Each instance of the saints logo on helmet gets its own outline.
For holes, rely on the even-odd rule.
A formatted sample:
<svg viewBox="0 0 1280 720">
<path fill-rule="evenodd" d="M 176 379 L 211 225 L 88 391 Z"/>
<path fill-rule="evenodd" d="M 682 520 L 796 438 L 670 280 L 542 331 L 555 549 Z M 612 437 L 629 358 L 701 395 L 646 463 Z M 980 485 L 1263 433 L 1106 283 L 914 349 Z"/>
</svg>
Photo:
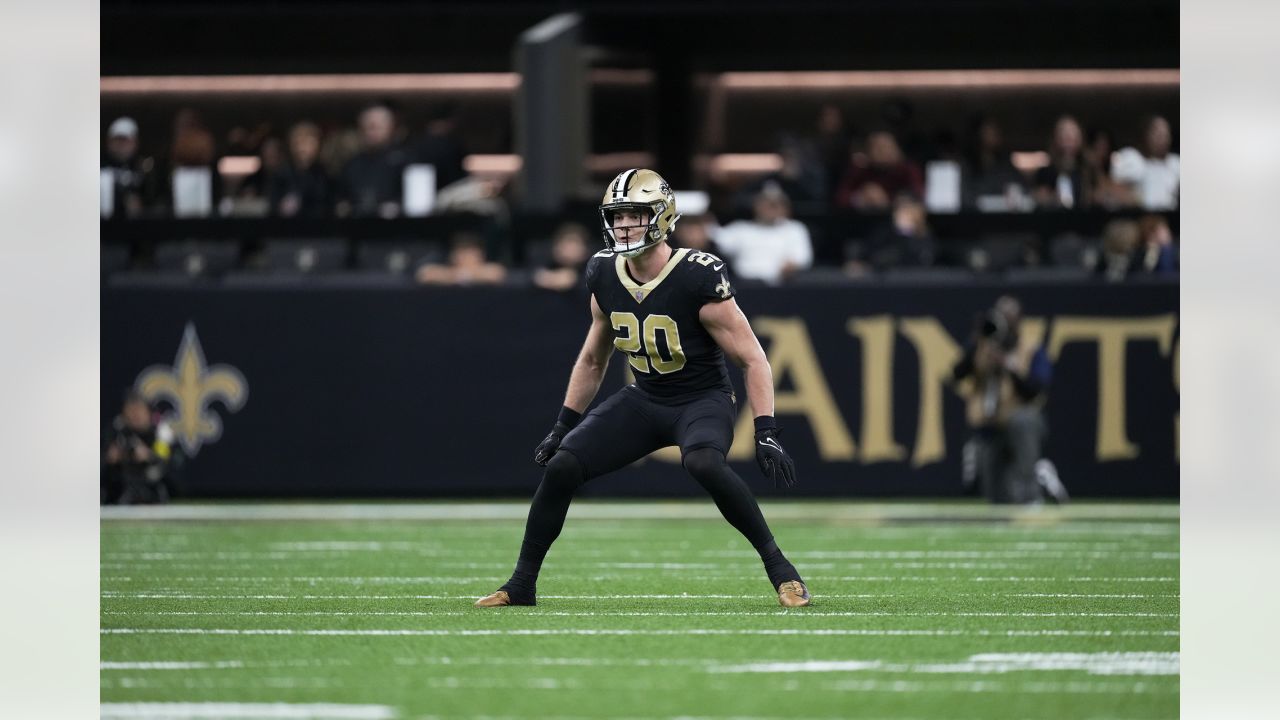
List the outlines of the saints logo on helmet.
<svg viewBox="0 0 1280 720">
<path fill-rule="evenodd" d="M 664 179 L 654 171 L 646 169 L 630 169 L 619 174 L 608 185 L 600 207 L 604 240 L 607 248 L 628 257 L 634 257 L 667 238 L 680 217 L 676 211 L 675 195 Z M 614 218 L 624 211 L 633 214 L 639 214 L 647 224 L 645 231 L 638 239 L 621 240 L 615 232 L 624 226 L 615 225 Z"/>
</svg>

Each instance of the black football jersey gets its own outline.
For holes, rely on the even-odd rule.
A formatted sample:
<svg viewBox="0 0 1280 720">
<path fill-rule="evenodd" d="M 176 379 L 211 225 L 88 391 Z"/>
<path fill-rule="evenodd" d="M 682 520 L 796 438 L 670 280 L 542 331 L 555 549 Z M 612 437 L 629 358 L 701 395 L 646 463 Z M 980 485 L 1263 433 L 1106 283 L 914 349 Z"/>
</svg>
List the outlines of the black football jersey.
<svg viewBox="0 0 1280 720">
<path fill-rule="evenodd" d="M 700 321 L 699 310 L 705 303 L 724 301 L 734 296 L 726 263 L 715 255 L 687 249 L 675 249 L 669 261 L 652 281 L 641 284 L 630 276 L 623 257 L 607 250 L 598 253 L 587 263 L 586 278 L 588 287 L 612 327 L 615 348 L 626 356 L 640 389 L 654 396 L 669 397 L 713 389 L 732 392 L 722 351 Z"/>
</svg>

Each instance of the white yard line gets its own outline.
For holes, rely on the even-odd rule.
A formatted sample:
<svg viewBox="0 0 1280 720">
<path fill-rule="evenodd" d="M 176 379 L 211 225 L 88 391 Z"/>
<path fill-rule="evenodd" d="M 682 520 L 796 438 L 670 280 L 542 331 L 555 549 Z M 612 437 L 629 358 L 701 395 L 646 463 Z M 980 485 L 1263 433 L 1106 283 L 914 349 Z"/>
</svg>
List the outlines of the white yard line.
<svg viewBox="0 0 1280 720">
<path fill-rule="evenodd" d="M 177 670 L 210 669 L 244 668 L 244 663 L 240 661 L 197 662 L 175 661 L 123 662 L 102 661 L 100 665 L 100 670 Z"/>
<path fill-rule="evenodd" d="M 523 502 L 455 502 L 316 504 L 302 503 L 236 503 L 151 506 L 107 506 L 100 509 L 102 520 L 498 520 L 525 521 L 530 506 Z M 816 520 L 879 521 L 899 519 L 914 520 L 937 518 L 1008 520 L 1036 527 L 1058 522 L 1133 519 L 1176 521 L 1180 517 L 1178 504 L 1096 504 L 1078 503 L 1062 508 L 993 507 L 976 503 L 813 503 L 767 502 L 762 504 L 766 518 L 781 520 Z M 620 520 L 625 519 L 691 519 L 720 520 L 719 510 L 710 502 L 579 502 L 570 507 L 570 519 Z"/>
<path fill-rule="evenodd" d="M 538 610 L 533 613 L 540 617 L 687 617 L 710 616 L 841 617 L 1089 617 L 1093 618 L 1114 617 L 1179 618 L 1179 613 L 1131 612 L 887 612 L 865 611 L 819 611 L 810 609 L 799 612 L 779 609 L 770 611 L 696 612 L 632 611 L 582 611 L 578 612 Z M 164 611 L 146 610 L 144 614 L 158 616 L 186 616 L 209 617 L 239 616 L 243 617 L 266 616 L 322 616 L 345 617 L 383 616 L 401 617 L 475 616 L 475 610 L 453 611 L 361 611 L 350 612 L 338 611 Z M 102 615 L 138 615 L 137 611 L 104 611 Z"/>
<path fill-rule="evenodd" d="M 398 716 L 392 707 L 381 705 L 354 705 L 319 703 L 305 704 L 279 703 L 232 703 L 222 702 L 192 703 L 150 702 L 144 703 L 101 703 L 100 708 L 100 717 L 107 720 L 143 718 L 151 720 L 221 719 L 250 720 L 280 719 L 297 720 L 387 720 Z"/>
<path fill-rule="evenodd" d="M 1053 652 L 1049 653 L 989 653 L 970 656 L 966 661 L 957 663 L 918 663 L 914 664 L 892 663 L 880 660 L 851 660 L 753 663 L 730 665 L 714 665 L 704 668 L 711 673 L 758 673 L 773 674 L 877 671 L 891 673 L 960 674 L 999 674 L 1028 671 L 1082 671 L 1094 675 L 1142 675 L 1175 676 L 1180 673 L 1180 656 L 1178 652 L 1131 652 L 1067 653 Z"/>
<path fill-rule="evenodd" d="M 1129 582 L 1152 583 L 1177 582 L 1179 578 L 1171 576 L 1067 576 L 1063 577 L 1043 576 L 962 576 L 914 575 L 813 575 L 808 579 L 847 582 L 971 582 Z M 167 582 L 213 583 L 219 584 L 236 583 L 278 583 L 283 582 L 306 583 L 373 584 L 393 585 L 398 584 L 432 584 L 443 580 L 472 582 L 493 581 L 498 577 L 465 577 L 444 575 L 440 576 L 181 576 L 160 578 Z M 156 577 L 110 576 L 99 577 L 102 583 L 155 582 Z M 720 580 L 755 579 L 758 575 L 744 576 L 714 576 Z"/>
<path fill-rule="evenodd" d="M 193 599 L 268 600 L 466 600 L 475 600 L 479 595 L 448 595 L 426 594 L 393 595 L 357 594 L 228 594 L 173 592 L 134 592 L 109 590 L 101 592 L 101 597 L 111 599 L 162 599 L 185 600 Z M 768 598 L 766 593 L 754 594 L 672 594 L 538 595 L 541 600 L 605 600 L 628 599 L 680 599 L 687 600 Z M 947 593 L 947 597 L 967 597 L 986 598 L 1009 597 L 1050 598 L 1095 598 L 1143 600 L 1180 597 L 1177 593 L 1073 594 L 1057 593 Z M 819 593 L 818 597 L 833 599 L 876 599 L 900 597 L 919 598 L 919 594 L 881 593 Z"/>
<path fill-rule="evenodd" d="M 601 629 L 490 629 L 478 630 L 436 629 L 290 629 L 180 628 L 101 628 L 100 633 L 104 635 L 146 634 L 169 635 L 292 636 L 551 636 L 559 635 L 580 636 L 687 636 L 692 635 L 727 636 L 903 636 L 1061 637 L 1179 637 L 1179 631 L 1106 630 L 1094 631 L 1056 629 L 1028 630 L 892 629 L 717 629 L 695 628 L 671 630 Z"/>
</svg>

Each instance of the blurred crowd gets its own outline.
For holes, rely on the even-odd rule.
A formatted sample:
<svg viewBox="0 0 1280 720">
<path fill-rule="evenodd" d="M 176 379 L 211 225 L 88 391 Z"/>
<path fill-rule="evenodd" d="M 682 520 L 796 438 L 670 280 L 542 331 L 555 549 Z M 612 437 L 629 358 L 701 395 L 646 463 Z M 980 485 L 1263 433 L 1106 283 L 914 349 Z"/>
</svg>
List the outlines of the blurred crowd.
<svg viewBox="0 0 1280 720">
<path fill-rule="evenodd" d="M 1179 159 L 1169 121 L 1156 115 L 1142 121 L 1139 145 L 1117 147 L 1108 128 L 1086 128 L 1067 114 L 1046 129 L 1044 149 L 1022 152 L 1008 147 L 998 118 L 975 116 L 960 139 L 944 131 L 927 136 L 903 121 L 865 131 L 849 129 L 840 108 L 824 105 L 810 131 L 783 134 L 777 144 L 778 169 L 734 182 L 728 193 L 714 192 L 710 208 L 683 211 L 673 244 L 715 252 L 730 260 L 739 278 L 773 285 L 814 273 L 815 255 L 825 258 L 825 272 L 856 278 L 896 269 L 950 267 L 980 272 L 1026 266 L 1063 268 L 1115 281 L 1140 276 L 1177 273 L 1177 241 L 1166 217 L 1179 206 Z M 390 218 L 460 211 L 493 218 L 500 227 L 514 202 L 500 181 L 467 175 L 456 109 L 438 110 L 418 133 L 409 133 L 393 103 L 378 102 L 359 110 L 354 127 L 326 128 L 304 119 L 277 136 L 269 125 L 232 128 L 221 143 L 193 109 L 180 110 L 174 119 L 166 152 L 142 156 L 139 127 L 131 117 L 119 117 L 109 124 L 102 161 L 102 212 L 110 217 L 187 216 L 361 217 Z M 482 233 L 461 232 L 431 249 L 378 252 L 375 261 L 427 284 L 503 283 L 518 278 L 555 291 L 575 287 L 582 265 L 600 244 L 598 231 L 568 223 L 524 252 L 524 267 L 512 267 L 510 251 Z M 991 212 L 1066 211 L 1095 208 L 1117 213 L 1097 237 L 993 237 L 939 240 L 929 218 L 960 211 Z M 876 220 L 856 237 L 822 239 L 842 246 L 835 252 L 815 253 L 812 219 L 853 212 Z M 253 259 L 235 258 L 232 266 L 252 265 Z"/>
</svg>

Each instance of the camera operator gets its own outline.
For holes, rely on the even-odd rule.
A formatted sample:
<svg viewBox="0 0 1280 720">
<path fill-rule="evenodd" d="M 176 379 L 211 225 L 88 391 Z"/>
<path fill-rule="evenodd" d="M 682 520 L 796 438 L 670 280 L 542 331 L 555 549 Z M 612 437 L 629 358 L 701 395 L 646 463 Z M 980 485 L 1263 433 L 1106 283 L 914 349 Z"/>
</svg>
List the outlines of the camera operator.
<svg viewBox="0 0 1280 720">
<path fill-rule="evenodd" d="M 131 390 L 126 393 L 121 414 L 115 417 L 106 432 L 100 500 L 102 504 L 151 504 L 168 502 L 171 492 L 169 485 L 173 456 L 173 432 L 170 426 L 155 414 L 147 401 L 136 391 Z"/>
<path fill-rule="evenodd" d="M 1040 501 L 1047 495 L 1057 502 L 1065 502 L 1066 494 L 1051 463 L 1040 459 L 1047 430 L 1042 415 L 1042 407 L 1051 377 L 1052 367 L 1044 348 L 1025 341 L 1020 334 L 1021 304 L 1014 296 L 999 297 L 993 308 L 978 315 L 971 341 L 962 358 L 953 369 L 953 379 L 960 394 L 966 399 L 968 423 L 975 433 L 969 445 L 976 457 L 972 458 L 983 495 L 994 503 L 1032 503 Z"/>
</svg>

